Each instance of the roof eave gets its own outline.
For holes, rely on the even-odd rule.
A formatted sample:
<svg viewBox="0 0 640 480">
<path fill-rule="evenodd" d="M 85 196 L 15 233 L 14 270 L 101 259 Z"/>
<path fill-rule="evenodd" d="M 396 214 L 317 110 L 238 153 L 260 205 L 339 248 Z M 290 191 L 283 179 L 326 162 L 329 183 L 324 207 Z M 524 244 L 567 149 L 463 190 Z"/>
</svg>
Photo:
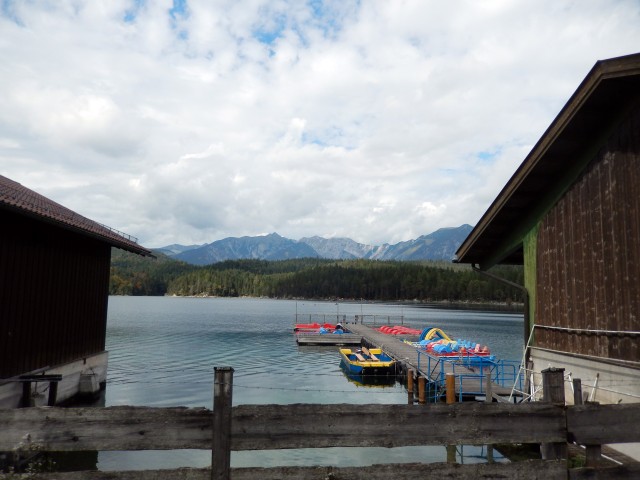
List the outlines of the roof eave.
<svg viewBox="0 0 640 480">
<path fill-rule="evenodd" d="M 608 79 L 640 74 L 640 53 L 626 56 L 597 61 L 590 71 L 518 168 L 456 252 L 456 262 L 461 263 L 481 263 L 477 253 L 472 252 L 474 247 L 483 236 L 507 203 L 536 166 L 543 160 L 549 148 L 566 129 L 587 100 L 603 81 Z M 492 264 L 500 263 L 505 259 L 496 259 Z"/>
</svg>

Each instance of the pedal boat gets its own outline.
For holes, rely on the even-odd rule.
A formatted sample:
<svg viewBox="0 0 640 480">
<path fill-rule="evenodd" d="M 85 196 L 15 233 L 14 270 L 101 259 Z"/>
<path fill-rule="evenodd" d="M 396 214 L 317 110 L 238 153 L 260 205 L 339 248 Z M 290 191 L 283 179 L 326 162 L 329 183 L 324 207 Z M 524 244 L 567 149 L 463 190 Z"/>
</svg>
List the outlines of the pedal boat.
<svg viewBox="0 0 640 480">
<path fill-rule="evenodd" d="M 340 351 L 344 368 L 351 374 L 366 375 L 395 375 L 396 371 L 396 363 L 394 359 L 378 348 L 368 349 L 364 347 L 357 349 L 342 348 Z"/>
</svg>

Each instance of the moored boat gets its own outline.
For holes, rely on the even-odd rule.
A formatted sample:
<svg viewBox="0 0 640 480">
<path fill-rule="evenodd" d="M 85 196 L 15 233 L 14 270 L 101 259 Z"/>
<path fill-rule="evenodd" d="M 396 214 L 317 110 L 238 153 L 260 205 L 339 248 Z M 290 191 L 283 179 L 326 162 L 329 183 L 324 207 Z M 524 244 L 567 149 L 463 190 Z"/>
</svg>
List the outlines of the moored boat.
<svg viewBox="0 0 640 480">
<path fill-rule="evenodd" d="M 343 374 L 347 379 L 351 383 L 358 387 L 363 387 L 367 388 L 370 387 L 381 388 L 394 386 L 396 382 L 396 375 L 383 375 L 373 374 L 371 375 L 350 373 L 344 365 L 344 362 L 341 363 Z"/>
<path fill-rule="evenodd" d="M 420 334 L 421 330 L 411 328 L 403 326 L 382 326 L 376 329 L 383 334 L 391 335 L 416 336 Z"/>
<path fill-rule="evenodd" d="M 336 325 L 327 323 L 321 324 L 314 322 L 315 323 L 299 324 L 294 324 L 294 332 L 301 332 L 301 333 L 305 332 L 318 333 L 322 329 L 331 332 L 335 330 Z"/>
<path fill-rule="evenodd" d="M 495 356 L 491 354 L 490 350 L 487 346 L 471 341 L 459 339 L 455 340 L 451 339 L 445 332 L 438 328 L 425 328 L 420 335 L 420 342 L 408 342 L 420 350 L 436 357 L 454 360 L 462 360 L 467 366 L 484 366 L 495 361 Z"/>
<path fill-rule="evenodd" d="M 349 373 L 367 375 L 394 375 L 396 372 L 396 363 L 394 359 L 378 348 L 367 349 L 365 346 L 359 349 L 353 349 L 344 348 L 339 350 L 342 358 L 342 365 Z"/>
<path fill-rule="evenodd" d="M 338 334 L 349 333 L 349 330 L 344 327 L 339 323 L 335 324 L 323 323 L 325 324 L 313 323 L 307 324 L 295 324 L 293 329 L 295 334 L 331 334 L 333 333 Z"/>
</svg>

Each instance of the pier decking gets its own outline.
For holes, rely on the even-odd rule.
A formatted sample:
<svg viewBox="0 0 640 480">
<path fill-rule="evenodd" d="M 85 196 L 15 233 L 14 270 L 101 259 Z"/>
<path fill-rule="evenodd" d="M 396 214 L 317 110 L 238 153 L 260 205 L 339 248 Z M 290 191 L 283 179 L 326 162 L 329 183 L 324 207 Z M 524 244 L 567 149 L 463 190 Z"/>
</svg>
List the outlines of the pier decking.
<svg viewBox="0 0 640 480">
<path fill-rule="evenodd" d="M 384 334 L 366 325 L 360 324 L 348 324 L 348 328 L 351 332 L 360 336 L 364 345 L 373 346 L 381 348 L 403 366 L 405 372 L 412 368 L 418 376 L 423 376 L 435 385 L 442 384 L 447 373 L 453 373 L 456 377 L 455 389 L 457 397 L 485 395 L 486 391 L 486 375 L 482 375 L 458 363 L 442 359 L 417 350 L 416 348 L 391 335 Z M 502 397 L 511 395 L 512 389 L 504 387 L 491 381 L 491 389 L 492 395 Z"/>
</svg>

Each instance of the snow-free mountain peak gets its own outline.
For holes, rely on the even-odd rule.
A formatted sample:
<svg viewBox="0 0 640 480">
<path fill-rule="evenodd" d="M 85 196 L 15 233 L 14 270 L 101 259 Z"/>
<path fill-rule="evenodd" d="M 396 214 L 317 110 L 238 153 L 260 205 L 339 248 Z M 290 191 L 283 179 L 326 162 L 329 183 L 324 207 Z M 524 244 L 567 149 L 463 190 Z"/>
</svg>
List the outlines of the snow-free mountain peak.
<svg viewBox="0 0 640 480">
<path fill-rule="evenodd" d="M 316 257 L 334 259 L 353 259 L 402 260 L 408 261 L 421 260 L 442 260 L 449 261 L 454 257 L 456 250 L 473 228 L 466 224 L 459 227 L 443 228 L 430 234 L 421 236 L 416 239 L 394 244 L 384 244 L 379 246 L 362 244 L 348 238 L 324 238 L 317 236 L 303 238 L 298 241 L 285 238 L 276 233 L 260 236 L 230 237 L 207 244 L 191 248 L 178 245 L 171 245 L 157 250 L 172 257 L 192 264 L 205 265 L 226 260 L 247 259 L 282 260 L 286 259 Z"/>
</svg>

